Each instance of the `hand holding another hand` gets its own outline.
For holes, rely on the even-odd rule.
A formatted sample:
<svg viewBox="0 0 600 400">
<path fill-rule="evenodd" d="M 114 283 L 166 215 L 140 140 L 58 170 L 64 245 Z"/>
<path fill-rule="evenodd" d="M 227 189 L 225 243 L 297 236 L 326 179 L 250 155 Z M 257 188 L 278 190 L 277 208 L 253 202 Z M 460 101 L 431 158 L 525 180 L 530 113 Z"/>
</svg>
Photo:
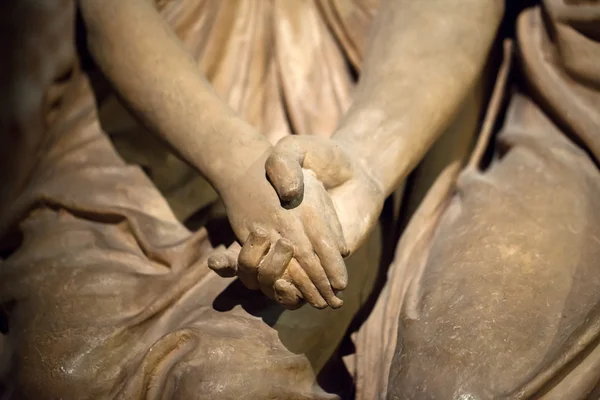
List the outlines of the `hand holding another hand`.
<svg viewBox="0 0 600 400">
<path fill-rule="evenodd" d="M 273 152 L 253 165 L 245 176 L 224 197 L 231 223 L 239 238 L 247 237 L 240 252 L 230 251 L 214 255 L 209 260 L 209 266 L 222 276 L 238 275 L 244 284 L 251 289 L 261 289 L 263 293 L 289 308 L 297 308 L 303 299 L 319 309 L 328 306 L 336 308 L 343 304 L 333 293 L 345 289 L 347 282 L 347 272 L 342 258 L 357 248 L 375 223 L 383 203 L 383 197 L 377 185 L 364 170 L 357 158 L 333 140 L 311 136 L 295 136 L 286 138 L 279 142 Z M 349 247 L 343 237 L 350 238 Z M 269 182 L 265 179 L 265 168 Z"/>
<path fill-rule="evenodd" d="M 330 198 L 342 228 L 343 235 L 350 254 L 356 250 L 366 238 L 371 229 L 375 224 L 383 206 L 385 194 L 358 156 L 351 145 L 329 138 L 314 136 L 289 136 L 278 142 L 274 151 L 267 160 L 265 166 L 268 178 L 283 202 L 292 205 L 301 202 L 306 188 L 308 173 L 322 183 Z"/>
<path fill-rule="evenodd" d="M 249 289 L 260 289 L 263 293 L 290 308 L 297 308 L 302 298 L 317 308 L 331 307 L 338 309 L 344 302 L 335 296 L 335 292 L 343 290 L 347 284 L 347 274 L 343 257 L 347 252 L 340 225 L 329 197 L 322 184 L 307 171 L 303 177 L 303 201 L 290 210 L 284 207 L 275 191 L 265 176 L 265 162 L 269 153 L 258 160 L 235 182 L 222 195 L 232 227 L 243 245 L 237 258 L 231 251 L 214 255 L 209 260 L 209 266 L 221 276 L 237 276 Z"/>
</svg>

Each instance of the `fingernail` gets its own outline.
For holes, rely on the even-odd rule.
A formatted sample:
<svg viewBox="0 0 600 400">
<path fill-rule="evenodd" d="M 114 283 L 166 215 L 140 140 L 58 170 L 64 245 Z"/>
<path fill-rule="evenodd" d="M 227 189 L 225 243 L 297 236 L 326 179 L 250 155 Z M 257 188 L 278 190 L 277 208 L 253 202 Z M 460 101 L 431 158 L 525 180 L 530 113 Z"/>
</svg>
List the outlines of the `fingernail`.
<svg viewBox="0 0 600 400">
<path fill-rule="evenodd" d="M 300 182 L 293 182 L 282 186 L 280 189 L 281 193 L 280 192 L 281 200 L 286 202 L 290 202 L 297 198 L 300 195 L 301 191 L 301 187 L 299 183 Z"/>
<path fill-rule="evenodd" d="M 343 306 L 344 303 L 345 302 L 337 297 L 333 297 L 329 299 L 329 306 L 333 309 L 337 309 Z"/>
<path fill-rule="evenodd" d="M 282 199 L 281 204 L 283 208 L 288 209 L 293 209 L 299 206 L 303 202 L 303 198 L 304 192 L 300 192 L 297 196 L 291 196 L 290 195 L 289 200 L 285 200 L 283 196 L 280 198 Z"/>
<path fill-rule="evenodd" d="M 272 154 L 266 161 L 265 166 L 267 176 L 277 192 L 281 200 L 286 203 L 291 201 L 298 197 L 303 192 L 304 182 L 300 166 L 297 160 L 285 156 Z"/>
</svg>

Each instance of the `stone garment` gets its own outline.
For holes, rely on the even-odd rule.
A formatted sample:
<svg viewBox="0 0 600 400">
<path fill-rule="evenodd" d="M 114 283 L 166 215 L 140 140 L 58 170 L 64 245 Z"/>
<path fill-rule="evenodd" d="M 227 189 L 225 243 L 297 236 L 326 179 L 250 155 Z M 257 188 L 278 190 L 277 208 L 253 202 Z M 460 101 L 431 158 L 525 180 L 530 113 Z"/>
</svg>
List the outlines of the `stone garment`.
<svg viewBox="0 0 600 400">
<path fill-rule="evenodd" d="M 203 228 L 192 234 L 178 222 L 196 210 L 188 204 L 207 198 L 203 189 L 185 196 L 174 184 L 166 196 L 173 209 L 138 167 L 128 166 L 115 152 L 104 131 L 109 131 L 122 154 L 136 142 L 124 137 L 142 132 L 115 117 L 118 108 L 105 98 L 97 105 L 84 77 L 75 69 L 63 85 L 65 67 L 55 46 L 61 34 L 50 35 L 52 11 L 74 10 L 58 2 L 20 2 L 16 8 L 37 5 L 34 40 L 38 45 L 10 68 L 12 81 L 1 81 L 8 94 L 19 95 L 27 84 L 39 89 L 28 99 L 7 96 L 2 110 L 3 132 L 25 132 L 16 143 L 2 149 L 23 166 L 5 186 L 10 207 L 0 208 L 0 233 L 4 260 L 0 266 L 0 303 L 10 326 L 0 342 L 0 370 L 8 398 L 275 398 L 280 399 L 331 398 L 314 384 L 314 376 L 337 345 L 356 311 L 371 291 L 374 270 L 383 249 L 379 230 L 348 263 L 350 277 L 343 310 L 287 312 L 209 273 L 205 260 L 212 248 L 210 230 Z M 597 315 L 598 275 L 594 268 L 598 250 L 598 154 L 597 3 L 549 1 L 522 14 L 518 28 L 519 54 L 528 84 L 512 97 L 504 126 L 495 143 L 496 158 L 486 171 L 465 170 L 454 186 L 453 170 L 444 169 L 404 234 L 388 282 L 370 318 L 356 336 L 357 354 L 354 361 L 359 397 L 483 399 L 541 397 L 562 399 L 598 397 Z M 314 38 L 315 24 L 302 25 L 321 15 L 345 51 L 344 56 L 358 65 L 361 46 L 340 17 L 351 15 L 343 2 L 303 3 L 307 9 L 290 11 L 290 2 L 195 2 L 183 0 L 161 3 L 162 12 L 192 51 L 211 49 L 208 20 L 214 22 L 216 36 L 229 38 L 230 50 L 219 54 L 219 45 L 199 61 L 223 98 L 274 140 L 288 133 L 328 134 L 345 106 L 341 95 L 354 81 L 349 71 L 340 85 L 318 80 L 331 70 L 307 57 L 315 47 L 297 52 L 313 73 L 285 82 L 280 63 L 263 60 L 265 51 L 243 51 L 239 37 L 251 37 L 243 27 L 266 37 L 265 24 L 245 24 L 246 18 L 267 19 L 280 9 L 281 32 L 273 38 Z M 149 151 L 129 151 L 126 160 L 138 156 L 160 190 L 165 190 L 172 170 L 184 177 L 187 172 L 166 165 L 167 153 L 157 145 L 149 162 L 142 161 Z M 467 100 L 464 114 L 450 131 L 469 144 L 469 132 L 475 132 L 480 101 Z M 312 101 L 295 102 L 291 92 L 310 99 L 309 85 L 292 86 L 316 80 Z M 330 110 L 331 120 L 310 117 L 313 105 Z M 467 147 L 458 145 L 449 167 L 456 169 Z M 242 63 L 226 57 L 234 52 L 263 61 Z M 14 65 L 37 65 L 51 59 L 50 68 L 27 71 Z M 260 88 L 244 92 L 244 87 L 242 77 Z M 43 142 L 36 142 L 36 130 L 43 130 Z M 230 11 L 235 3 L 245 13 Z M 293 45 L 267 47 L 289 50 Z"/>
<path fill-rule="evenodd" d="M 6 158 L 1 160 L 14 177 L 2 185 L 5 202 L 0 204 L 0 244 L 5 259 L 0 267 L 0 305 L 8 324 L 1 337 L 0 374 L 7 398 L 138 398 L 142 397 L 223 399 L 232 398 L 331 398 L 315 385 L 315 376 L 340 342 L 352 318 L 371 293 L 384 254 L 392 248 L 399 203 L 396 199 L 394 210 L 384 210 L 383 221 L 363 247 L 347 261 L 350 283 L 344 294 L 343 309 L 319 311 L 306 307 L 292 313 L 209 272 L 205 262 L 220 232 L 202 227 L 192 234 L 180 222 L 217 199 L 204 181 L 139 127 L 110 94 L 93 92 L 75 62 L 74 7 L 73 1 L 25 1 L 1 5 L 9 36 L 2 36 L 7 45 L 21 44 L 1 78 L 5 93 L 2 114 Z M 258 127 L 274 142 L 285 134 L 330 134 L 347 104 L 354 78 L 345 59 L 359 72 L 365 35 L 376 6 L 374 1 L 286 1 L 210 1 L 180 0 L 159 3 L 163 16 L 177 32 L 218 91 L 235 110 Z M 444 139 L 456 145 L 455 151 L 433 151 L 429 158 L 434 166 L 465 152 L 477 128 L 483 96 L 480 90 L 470 98 Z M 129 165 L 120 158 L 144 167 L 151 180 L 136 166 Z M 247 62 L 238 62 L 240 53 Z"/>
<path fill-rule="evenodd" d="M 52 138 L 33 178 L 10 212 L 20 223 L 19 233 L 23 236 L 18 247 L 2 265 L 0 272 L 0 300 L 9 317 L 9 327 L 3 356 L 8 358 L 10 368 L 4 380 L 11 397 L 16 399 L 65 398 L 185 398 L 332 398 L 313 387 L 314 373 L 307 356 L 289 351 L 261 316 L 268 320 L 270 304 L 263 305 L 263 313 L 256 316 L 244 311 L 234 296 L 222 294 L 230 282 L 217 277 L 207 268 L 206 259 L 212 249 L 206 228 L 192 234 L 177 221 L 166 202 L 139 168 L 126 165 L 118 156 L 95 119 L 93 98 L 82 79 L 71 94 L 76 105 L 67 98 L 65 110 L 48 133 Z M 272 310 L 276 316 L 282 310 Z"/>
<path fill-rule="evenodd" d="M 407 228 L 390 271 L 388 285 L 358 339 L 358 343 L 378 343 L 378 350 L 366 344 L 359 381 L 376 382 L 375 388 L 363 389 L 358 398 L 483 400 L 488 399 L 599 399 L 600 351 L 597 344 L 600 333 L 600 271 L 597 264 L 600 254 L 600 172 L 597 167 L 600 154 L 600 3 L 592 1 L 549 0 L 520 14 L 517 25 L 518 58 L 525 85 L 510 85 L 509 104 L 503 126 L 494 143 L 494 159 L 487 169 L 467 168 L 448 186 L 450 171 L 439 178 Z"/>
<path fill-rule="evenodd" d="M 381 254 L 381 232 L 376 230 L 367 244 L 348 261 L 350 283 L 344 294 L 344 309 L 320 311 L 307 307 L 291 312 L 211 272 L 205 263 L 220 232 L 202 227 L 192 233 L 180 223 L 201 206 L 216 201 L 198 179 L 185 187 L 190 172 L 158 145 L 112 102 L 115 98 L 91 89 L 90 80 L 98 87 L 95 73 L 84 74 L 76 61 L 75 9 L 73 1 L 26 1 L 1 5 L 7 28 L 6 45 L 23 45 L 13 52 L 2 80 L 5 96 L 2 110 L 4 151 L 11 157 L 4 161 L 4 171 L 14 170 L 15 178 L 3 184 L 4 201 L 0 207 L 0 309 L 7 324 L 0 337 L 0 394 L 9 399 L 135 399 L 140 398 L 197 399 L 335 399 L 317 386 L 315 376 L 339 344 L 354 315 L 371 292 Z M 334 44 L 334 34 L 349 47 L 348 60 L 359 59 L 362 46 L 344 24 L 367 13 L 360 4 L 314 2 L 212 1 L 182 0 L 160 3 L 161 12 L 196 57 L 221 96 L 274 141 L 286 133 L 330 134 L 348 101 L 352 77 L 339 47 Z M 271 45 L 275 37 L 280 38 L 275 48 L 297 50 L 305 66 L 282 65 Z M 105 132 L 110 130 L 120 151 L 136 146 L 128 155 L 147 169 L 153 183 L 138 166 L 125 163 Z M 306 74 L 291 81 L 306 83 L 301 87 L 282 82 L 287 73 Z M 312 102 L 296 102 L 294 96 L 312 97 Z M 288 41 L 304 43 L 304 48 L 295 48 Z M 338 80 L 332 79 L 333 71 L 342 72 Z M 291 118 L 284 120 L 284 103 Z"/>
</svg>

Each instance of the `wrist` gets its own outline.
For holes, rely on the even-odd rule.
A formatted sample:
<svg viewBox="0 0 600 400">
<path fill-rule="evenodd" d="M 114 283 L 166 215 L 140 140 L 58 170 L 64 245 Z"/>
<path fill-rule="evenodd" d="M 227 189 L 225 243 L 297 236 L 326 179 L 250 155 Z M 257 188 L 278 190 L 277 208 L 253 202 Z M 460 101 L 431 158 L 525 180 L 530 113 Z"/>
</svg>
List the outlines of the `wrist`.
<svg viewBox="0 0 600 400">
<path fill-rule="evenodd" d="M 349 110 L 342 120 L 332 138 L 345 148 L 371 172 L 373 173 L 374 165 L 381 156 L 380 142 L 394 136 L 397 140 L 397 135 L 390 135 L 390 127 L 396 119 L 387 117 L 388 114 L 383 106 L 380 106 L 380 102 L 373 98 L 368 104 L 357 100 Z"/>
<path fill-rule="evenodd" d="M 349 137 L 343 134 L 336 136 L 333 139 L 336 143 L 347 155 L 353 162 L 355 171 L 353 179 L 357 180 L 358 187 L 369 188 L 368 192 L 372 200 L 376 202 L 384 202 L 386 195 L 386 191 L 384 185 L 373 164 L 368 160 L 368 151 L 364 150 L 370 144 L 363 141 L 356 140 L 356 137 Z"/>
<path fill-rule="evenodd" d="M 264 170 L 264 165 L 266 160 L 273 150 L 273 147 L 268 143 L 264 146 L 254 146 L 250 149 L 246 148 L 245 151 L 240 151 L 234 152 L 231 156 L 231 162 L 226 163 L 220 168 L 213 168 L 212 177 L 208 180 L 227 206 L 229 199 L 237 194 L 240 180 L 245 179 L 249 170 L 255 167 L 259 164 Z"/>
<path fill-rule="evenodd" d="M 391 114 L 382 106 L 356 104 L 355 108 L 350 111 L 341 123 L 333 138 L 351 153 L 369 180 L 376 185 L 383 199 L 390 195 L 420 159 L 421 153 L 425 151 L 427 146 L 426 138 L 415 136 L 407 136 L 405 132 L 418 132 L 423 130 L 410 114 L 401 113 Z M 410 131 L 406 128 L 410 126 Z"/>
</svg>

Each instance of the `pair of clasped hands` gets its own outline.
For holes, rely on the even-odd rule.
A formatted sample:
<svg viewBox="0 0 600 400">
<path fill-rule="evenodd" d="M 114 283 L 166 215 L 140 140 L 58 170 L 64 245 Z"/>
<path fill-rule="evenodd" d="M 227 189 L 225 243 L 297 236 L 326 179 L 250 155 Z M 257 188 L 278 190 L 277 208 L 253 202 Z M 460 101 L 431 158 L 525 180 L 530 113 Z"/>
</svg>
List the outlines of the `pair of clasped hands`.
<svg viewBox="0 0 600 400">
<path fill-rule="evenodd" d="M 306 302 L 317 308 L 340 308 L 344 302 L 336 295 L 348 285 L 348 276 L 344 259 L 360 245 L 379 216 L 384 200 L 380 189 L 350 145 L 337 142 L 333 139 L 314 136 L 291 136 L 283 139 L 263 155 L 221 195 L 226 207 L 229 220 L 237 237 L 244 241 L 242 247 L 232 246 L 227 250 L 213 254 L 208 261 L 209 267 L 222 277 L 237 276 L 247 288 L 261 291 L 288 309 L 298 308 Z"/>
</svg>

